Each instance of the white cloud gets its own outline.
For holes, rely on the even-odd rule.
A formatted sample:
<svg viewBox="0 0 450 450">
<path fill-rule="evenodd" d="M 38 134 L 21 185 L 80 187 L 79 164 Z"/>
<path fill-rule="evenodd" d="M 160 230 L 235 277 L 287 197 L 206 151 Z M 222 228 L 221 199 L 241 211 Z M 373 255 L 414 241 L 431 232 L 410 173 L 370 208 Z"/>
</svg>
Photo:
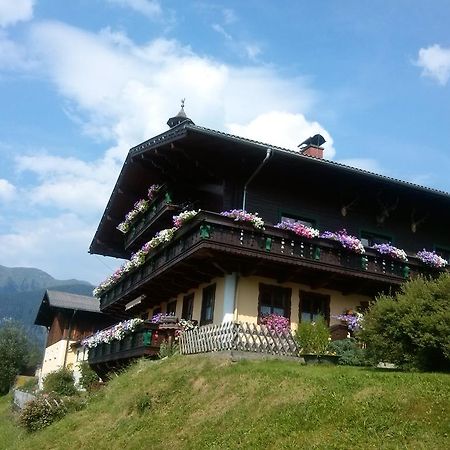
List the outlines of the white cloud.
<svg viewBox="0 0 450 450">
<path fill-rule="evenodd" d="M 271 144 L 294 148 L 307 137 L 318 132 L 323 133 L 328 142 L 327 157 L 333 156 L 332 139 L 322 126 L 308 118 L 315 101 L 315 93 L 302 78 L 285 78 L 268 66 L 237 67 L 200 55 L 175 40 L 156 39 L 143 45 L 136 44 L 126 34 L 109 29 L 94 34 L 59 22 L 44 22 L 31 25 L 26 58 L 37 62 L 33 67 L 34 73 L 50 80 L 65 101 L 65 110 L 81 124 L 83 130 L 98 139 L 107 139 L 114 144 L 89 162 L 76 157 L 66 158 L 44 152 L 18 156 L 15 161 L 18 176 L 34 180 L 20 189 L 20 194 L 30 209 L 22 222 L 12 223 L 10 230 L 0 236 L 0 246 L 8 249 L 1 254 L 10 265 L 31 265 L 40 267 L 59 277 L 67 276 L 70 270 L 79 277 L 97 281 L 108 272 L 94 257 L 87 257 L 86 252 L 129 147 L 165 130 L 167 119 L 178 111 L 180 98 L 187 97 L 186 112 L 196 123 L 267 141 Z"/>
<path fill-rule="evenodd" d="M 0 264 L 9 266 L 36 267 L 46 271 L 55 277 L 64 279 L 77 277 L 97 284 L 110 273 L 110 269 L 106 267 L 96 258 L 88 255 L 86 245 L 92 237 L 95 230 L 95 223 L 83 221 L 74 214 L 68 213 L 54 217 L 20 221 L 14 222 L 14 231 L 0 235 L 0 248 L 2 248 Z M 117 262 L 113 261 L 111 265 L 114 269 Z"/>
<path fill-rule="evenodd" d="M 339 163 L 350 166 L 376 173 L 381 174 L 386 172 L 384 168 L 380 166 L 380 164 L 376 160 L 369 158 L 351 158 L 349 159 L 343 159 L 338 161 Z"/>
<path fill-rule="evenodd" d="M 11 200 L 14 196 L 16 192 L 16 187 L 7 180 L 5 179 L 1 179 L 0 177 L 0 201 L 7 201 Z"/>
<path fill-rule="evenodd" d="M 123 7 L 127 7 L 146 16 L 147 17 L 152 19 L 161 15 L 162 11 L 161 6 L 159 1 L 155 0 L 106 0 L 110 3 L 116 4 Z"/>
<path fill-rule="evenodd" d="M 74 212 L 81 216 L 99 212 L 105 206 L 111 192 L 120 168 L 120 161 L 108 155 L 96 161 L 88 163 L 75 158 L 66 158 L 49 155 L 44 153 L 17 157 L 16 164 L 19 172 L 31 172 L 38 176 L 39 183 L 23 193 L 30 205 L 48 205 L 63 210 Z"/>
<path fill-rule="evenodd" d="M 33 7 L 36 0 L 0 0 L 0 27 L 4 27 L 9 25 L 13 25 L 20 21 L 27 21 L 31 19 L 33 15 Z"/>
<path fill-rule="evenodd" d="M 307 120 L 303 114 L 295 114 L 277 111 L 274 111 L 260 115 L 246 124 L 242 125 L 234 123 L 227 124 L 227 128 L 231 133 L 267 143 L 270 143 L 293 150 L 298 150 L 298 145 L 307 138 L 318 133 L 323 135 L 326 140 L 324 155 L 324 157 L 329 159 L 333 157 L 335 153 L 333 145 L 333 140 L 327 131 L 317 122 L 311 122 Z"/>
<path fill-rule="evenodd" d="M 439 44 L 435 44 L 426 48 L 421 48 L 416 63 L 422 70 L 422 76 L 428 77 L 436 81 L 442 86 L 446 85 L 450 77 L 450 48 L 441 47 Z"/>
</svg>

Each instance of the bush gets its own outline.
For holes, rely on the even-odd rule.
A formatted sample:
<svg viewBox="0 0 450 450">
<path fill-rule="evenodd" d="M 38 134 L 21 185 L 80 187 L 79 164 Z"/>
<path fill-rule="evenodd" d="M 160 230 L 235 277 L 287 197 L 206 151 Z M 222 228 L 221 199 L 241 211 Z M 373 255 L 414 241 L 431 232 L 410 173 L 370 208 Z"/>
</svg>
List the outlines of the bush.
<svg viewBox="0 0 450 450">
<path fill-rule="evenodd" d="M 357 340 L 353 338 L 349 338 L 345 339 L 339 340 L 334 341 L 329 344 L 329 351 L 335 354 L 339 357 L 338 362 L 339 365 L 343 365 L 360 366 L 366 365 L 365 352 L 358 344 Z"/>
<path fill-rule="evenodd" d="M 47 375 L 44 380 L 43 385 L 43 391 L 47 393 L 55 393 L 59 395 L 66 396 L 71 396 L 77 394 L 77 390 L 74 384 L 75 380 L 72 371 L 66 368 L 63 368 L 58 370 Z"/>
<path fill-rule="evenodd" d="M 20 414 L 19 419 L 19 423 L 29 431 L 32 432 L 44 428 L 65 415 L 67 411 L 67 409 L 63 401 L 55 397 L 47 396 L 39 396 L 25 405 Z"/>
<path fill-rule="evenodd" d="M 395 296 L 381 295 L 365 315 L 364 328 L 359 336 L 367 343 L 367 355 L 372 363 L 389 362 L 406 369 L 433 370 L 450 370 L 450 274 L 446 273 L 434 280 L 430 280 L 423 278 L 417 278 L 404 284 L 399 292 Z"/>
<path fill-rule="evenodd" d="M 323 317 L 319 317 L 315 322 L 301 322 L 298 327 L 295 336 L 297 343 L 301 349 L 301 354 L 324 354 L 326 353 L 329 342 L 330 335 L 328 326 L 327 326 Z"/>
<path fill-rule="evenodd" d="M 178 344 L 175 342 L 165 340 L 161 342 L 159 351 L 158 356 L 161 359 L 166 357 L 170 357 L 178 353 L 179 351 Z"/>
<path fill-rule="evenodd" d="M 49 395 L 45 394 L 37 397 L 33 400 L 27 403 L 20 413 L 19 418 L 19 424 L 31 432 L 36 431 L 46 427 L 56 421 L 61 419 L 69 412 L 81 410 L 86 404 L 86 399 L 78 397 L 61 397 L 53 394 Z"/>
<path fill-rule="evenodd" d="M 80 370 L 81 374 L 80 381 L 80 385 L 89 392 L 95 390 L 99 385 L 99 378 L 97 374 L 89 365 L 86 361 L 85 361 L 80 364 Z"/>
</svg>

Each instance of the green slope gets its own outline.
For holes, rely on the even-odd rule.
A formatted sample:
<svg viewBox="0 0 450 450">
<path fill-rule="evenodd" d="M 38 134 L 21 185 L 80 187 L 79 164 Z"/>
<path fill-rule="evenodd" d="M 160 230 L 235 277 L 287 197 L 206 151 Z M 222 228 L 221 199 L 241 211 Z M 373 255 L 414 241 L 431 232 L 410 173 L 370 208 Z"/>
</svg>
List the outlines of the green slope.
<svg viewBox="0 0 450 450">
<path fill-rule="evenodd" d="M 264 361 L 232 363 L 226 360 L 197 357 L 177 357 L 160 362 L 140 361 L 125 373 L 113 379 L 83 411 L 74 413 L 43 431 L 30 435 L 23 432 L 14 433 L 4 403 L 0 412 L 0 433 L 5 449 L 201 449 L 205 448 L 228 449 L 302 448 L 341 449 L 379 448 L 438 449 L 450 448 L 450 375 L 386 372 L 358 368 L 302 366 L 294 362 Z"/>
</svg>

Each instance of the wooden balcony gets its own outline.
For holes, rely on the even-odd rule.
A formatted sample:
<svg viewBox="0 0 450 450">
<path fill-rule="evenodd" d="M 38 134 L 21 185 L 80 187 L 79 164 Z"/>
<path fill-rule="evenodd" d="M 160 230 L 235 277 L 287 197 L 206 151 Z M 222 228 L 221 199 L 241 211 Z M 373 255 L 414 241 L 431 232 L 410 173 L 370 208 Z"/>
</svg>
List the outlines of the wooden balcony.
<svg viewBox="0 0 450 450">
<path fill-rule="evenodd" d="M 434 272 L 412 256 L 407 264 L 387 258 L 371 249 L 366 249 L 366 255 L 360 255 L 344 250 L 339 243 L 323 239 L 306 239 L 268 225 L 264 230 L 256 230 L 250 225 L 237 222 L 214 213 L 202 212 L 177 232 L 171 241 L 148 256 L 144 264 L 128 274 L 101 296 L 101 309 L 123 313 L 125 303 L 145 293 L 156 303 L 218 276 L 235 271 L 244 276 L 257 275 L 274 278 L 278 281 L 308 282 L 313 287 L 327 287 L 340 290 L 345 293 L 355 292 L 373 295 L 378 292 L 400 285 L 403 281 L 420 273 Z"/>
<path fill-rule="evenodd" d="M 114 367 L 125 365 L 131 360 L 140 357 L 149 357 L 156 356 L 160 350 L 160 346 L 163 341 L 172 341 L 175 336 L 176 325 L 162 325 L 149 323 L 145 322 L 135 331 L 125 336 L 122 340 L 109 343 L 100 344 L 96 347 L 89 349 L 88 358 L 89 365 L 100 374 L 104 374 Z"/>
<path fill-rule="evenodd" d="M 162 228 L 169 227 L 172 221 L 172 216 L 181 208 L 177 205 L 173 204 L 171 194 L 163 188 L 161 188 L 156 197 L 149 207 L 136 221 L 125 235 L 124 240 L 124 248 L 129 251 L 139 247 L 148 240 L 147 236 L 157 231 Z"/>
</svg>

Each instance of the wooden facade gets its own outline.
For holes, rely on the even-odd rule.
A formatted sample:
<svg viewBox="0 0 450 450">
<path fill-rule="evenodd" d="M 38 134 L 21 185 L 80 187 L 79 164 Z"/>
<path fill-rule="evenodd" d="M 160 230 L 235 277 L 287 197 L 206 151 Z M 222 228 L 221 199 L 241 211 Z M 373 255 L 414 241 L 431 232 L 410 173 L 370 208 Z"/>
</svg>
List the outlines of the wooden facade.
<svg viewBox="0 0 450 450">
<path fill-rule="evenodd" d="M 450 247 L 450 196 L 446 193 L 357 169 L 298 152 L 268 145 L 197 126 L 185 117 L 169 130 L 131 149 L 126 160 L 90 247 L 91 253 L 128 258 L 160 230 L 170 227 L 173 214 L 186 210 L 202 210 L 191 221 L 176 231 L 172 240 L 149 253 L 142 265 L 124 276 L 100 296 L 101 310 L 125 317 L 135 317 L 154 312 L 170 310 L 201 322 L 214 324 L 242 319 L 256 323 L 261 312 L 262 285 L 279 286 L 278 292 L 289 292 L 289 307 L 264 305 L 266 309 L 284 311 L 294 324 L 314 313 L 308 305 L 313 305 L 327 315 L 331 326 L 337 326 L 332 317 L 348 298 L 350 307 L 365 306 L 380 292 L 398 288 L 404 281 L 419 274 L 434 275 L 437 271 L 425 266 L 414 254 L 424 248 L 445 253 Z M 365 240 L 366 255 L 351 254 L 334 242 L 323 239 L 305 239 L 273 226 L 283 218 L 306 222 L 322 231 L 346 229 L 349 233 Z M 139 216 L 125 235 L 116 228 L 138 199 L 145 198 L 148 186 L 159 183 L 162 187 L 146 212 Z M 263 231 L 220 215 L 222 211 L 242 208 L 245 193 L 245 210 L 258 213 L 265 223 Z M 407 263 L 389 259 L 369 247 L 378 239 L 388 241 L 409 253 Z M 207 309 L 208 287 L 215 285 L 213 308 Z"/>
</svg>

